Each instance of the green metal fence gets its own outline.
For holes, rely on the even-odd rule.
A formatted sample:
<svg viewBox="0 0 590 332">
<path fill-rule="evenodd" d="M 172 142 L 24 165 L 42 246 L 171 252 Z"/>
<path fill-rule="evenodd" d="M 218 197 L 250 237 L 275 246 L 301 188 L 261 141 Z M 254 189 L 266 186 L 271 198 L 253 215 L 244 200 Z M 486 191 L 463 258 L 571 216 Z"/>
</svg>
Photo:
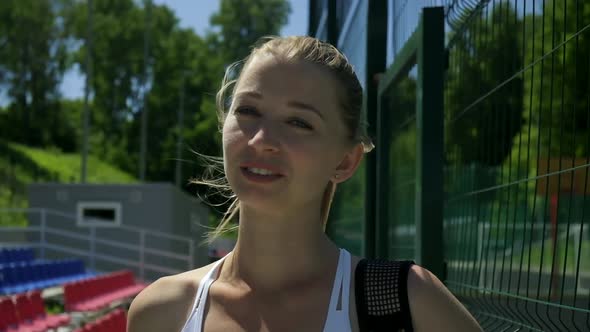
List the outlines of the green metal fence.
<svg viewBox="0 0 590 332">
<path fill-rule="evenodd" d="M 376 250 L 377 256 L 414 259 L 437 275 L 443 277 L 442 218 L 442 168 L 443 146 L 442 142 L 443 76 L 444 39 L 443 28 L 444 13 L 441 7 L 425 9 L 417 28 L 399 52 L 396 60 L 381 79 L 379 85 L 377 129 L 377 225 Z"/>
<path fill-rule="evenodd" d="M 356 178 L 339 189 L 329 230 L 339 244 L 370 257 L 411 258 L 435 273 L 468 308 L 487 331 L 590 331 L 590 204 L 588 183 L 590 160 L 590 0 L 405 0 L 340 2 L 324 0 L 321 15 L 328 18 L 311 31 L 336 44 L 346 51 L 360 71 L 366 92 L 365 105 L 370 135 L 376 139 L 376 152 L 368 156 Z M 343 16 L 354 18 L 341 25 Z"/>
<path fill-rule="evenodd" d="M 437 274 L 489 331 L 590 331 L 590 203 L 588 183 L 590 160 L 590 2 L 579 0 L 521 0 L 463 1 L 443 1 L 446 32 L 443 56 L 437 43 L 436 27 L 442 24 L 433 9 L 425 9 L 413 33 L 393 31 L 396 43 L 392 65 L 380 82 L 377 186 L 378 198 L 377 253 L 394 258 L 413 258 Z M 395 17 L 410 21 L 421 12 L 407 9 L 411 1 L 394 1 Z M 443 76 L 444 107 L 437 108 L 437 69 Z M 442 209 L 438 217 L 440 196 Z"/>
<path fill-rule="evenodd" d="M 526 1 L 483 1 L 452 35 L 447 46 L 449 61 L 445 84 L 445 258 L 448 265 L 447 285 L 468 304 L 487 330 L 513 329 L 559 331 L 590 331 L 590 265 L 587 258 L 590 248 L 588 232 L 588 170 L 590 154 L 590 71 L 590 2 L 573 0 Z"/>
</svg>

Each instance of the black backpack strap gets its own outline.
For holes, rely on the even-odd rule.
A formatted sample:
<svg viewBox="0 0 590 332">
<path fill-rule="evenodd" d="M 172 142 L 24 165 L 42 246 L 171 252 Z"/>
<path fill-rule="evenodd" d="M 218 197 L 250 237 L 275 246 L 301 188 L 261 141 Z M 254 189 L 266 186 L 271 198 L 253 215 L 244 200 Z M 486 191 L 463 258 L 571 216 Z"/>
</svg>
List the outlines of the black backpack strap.
<svg viewBox="0 0 590 332">
<path fill-rule="evenodd" d="M 360 332 L 399 331 L 409 332 L 413 330 L 407 292 L 407 281 L 408 271 L 414 263 L 413 261 L 396 261 L 363 259 L 358 264 L 355 270 L 355 288 L 356 306 Z"/>
</svg>

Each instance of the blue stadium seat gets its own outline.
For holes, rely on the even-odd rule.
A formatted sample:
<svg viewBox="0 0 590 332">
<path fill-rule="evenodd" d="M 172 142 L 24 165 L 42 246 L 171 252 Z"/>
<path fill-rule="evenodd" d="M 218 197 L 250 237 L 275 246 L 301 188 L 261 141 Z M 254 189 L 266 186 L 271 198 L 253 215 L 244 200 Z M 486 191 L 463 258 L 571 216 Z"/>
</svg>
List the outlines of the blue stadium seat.
<svg viewBox="0 0 590 332">
<path fill-rule="evenodd" d="M 0 266 L 0 294 L 11 294 L 46 288 L 49 287 L 94 276 L 93 272 L 88 274 L 85 270 L 83 261 L 78 259 L 67 259 L 56 261 L 21 261 L 17 263 L 11 263 Z M 23 257 L 20 252 L 19 257 Z"/>
<path fill-rule="evenodd" d="M 0 266 L 1 266 L 8 262 L 8 255 L 5 249 L 1 249 L 0 252 Z"/>
<path fill-rule="evenodd" d="M 34 250 L 31 248 L 4 248 L 0 250 L 0 266 L 12 263 L 23 262 L 29 262 L 35 260 Z"/>
</svg>

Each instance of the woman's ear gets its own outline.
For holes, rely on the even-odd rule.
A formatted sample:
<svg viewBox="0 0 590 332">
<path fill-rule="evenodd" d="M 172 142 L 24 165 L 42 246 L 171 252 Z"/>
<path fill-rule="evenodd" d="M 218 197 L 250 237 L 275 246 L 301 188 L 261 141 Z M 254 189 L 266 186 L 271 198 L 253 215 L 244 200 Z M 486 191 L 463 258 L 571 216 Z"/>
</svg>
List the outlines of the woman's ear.
<svg viewBox="0 0 590 332">
<path fill-rule="evenodd" d="M 360 164 L 364 154 L 364 149 L 361 143 L 355 145 L 352 149 L 347 152 L 341 162 L 336 169 L 334 174 L 332 177 L 332 182 L 336 183 L 340 183 L 345 181 L 354 175 L 354 173 Z"/>
</svg>

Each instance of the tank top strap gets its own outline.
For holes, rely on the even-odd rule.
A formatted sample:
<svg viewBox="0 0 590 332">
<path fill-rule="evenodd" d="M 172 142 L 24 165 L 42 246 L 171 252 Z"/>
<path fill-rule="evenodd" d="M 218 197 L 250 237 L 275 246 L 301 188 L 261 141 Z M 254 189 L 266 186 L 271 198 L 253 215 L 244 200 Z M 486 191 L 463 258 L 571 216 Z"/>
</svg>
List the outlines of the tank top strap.
<svg viewBox="0 0 590 332">
<path fill-rule="evenodd" d="M 349 252 L 344 249 L 340 249 L 340 251 L 337 268 L 334 278 L 327 319 L 324 328 L 324 332 L 340 331 L 351 331 L 349 319 L 349 306 L 351 271 L 351 256 Z M 203 324 L 204 312 L 206 301 L 210 287 L 217 277 L 220 266 L 227 256 L 227 255 L 216 263 L 200 282 L 194 302 L 189 316 L 181 331 L 184 332 L 201 332 Z M 337 310 L 339 299 L 341 299 L 341 309 Z"/>
<path fill-rule="evenodd" d="M 346 249 L 340 249 L 343 254 L 343 269 L 342 302 L 342 310 L 348 314 L 349 308 L 350 293 L 351 277 L 351 255 Z"/>
<path fill-rule="evenodd" d="M 343 282 L 343 263 L 344 257 L 343 259 L 344 254 L 343 249 L 340 249 L 339 258 L 337 268 L 334 279 L 333 284 L 330 300 L 328 315 L 329 316 L 336 311 L 338 302 L 340 295 Z"/>
<path fill-rule="evenodd" d="M 204 277 L 200 280 L 198 289 L 188 318 L 181 331 L 186 332 L 201 331 L 203 312 L 209 289 L 214 280 L 216 279 L 220 266 L 229 253 L 227 255 L 217 261 Z"/>
<path fill-rule="evenodd" d="M 323 331 L 326 332 L 347 332 L 351 331 L 349 315 L 350 279 L 351 281 L 351 256 L 349 252 L 344 249 L 340 249 L 340 254 L 336 274 L 334 280 L 326 322 Z M 337 309 L 339 300 L 341 304 L 340 310 Z"/>
</svg>

